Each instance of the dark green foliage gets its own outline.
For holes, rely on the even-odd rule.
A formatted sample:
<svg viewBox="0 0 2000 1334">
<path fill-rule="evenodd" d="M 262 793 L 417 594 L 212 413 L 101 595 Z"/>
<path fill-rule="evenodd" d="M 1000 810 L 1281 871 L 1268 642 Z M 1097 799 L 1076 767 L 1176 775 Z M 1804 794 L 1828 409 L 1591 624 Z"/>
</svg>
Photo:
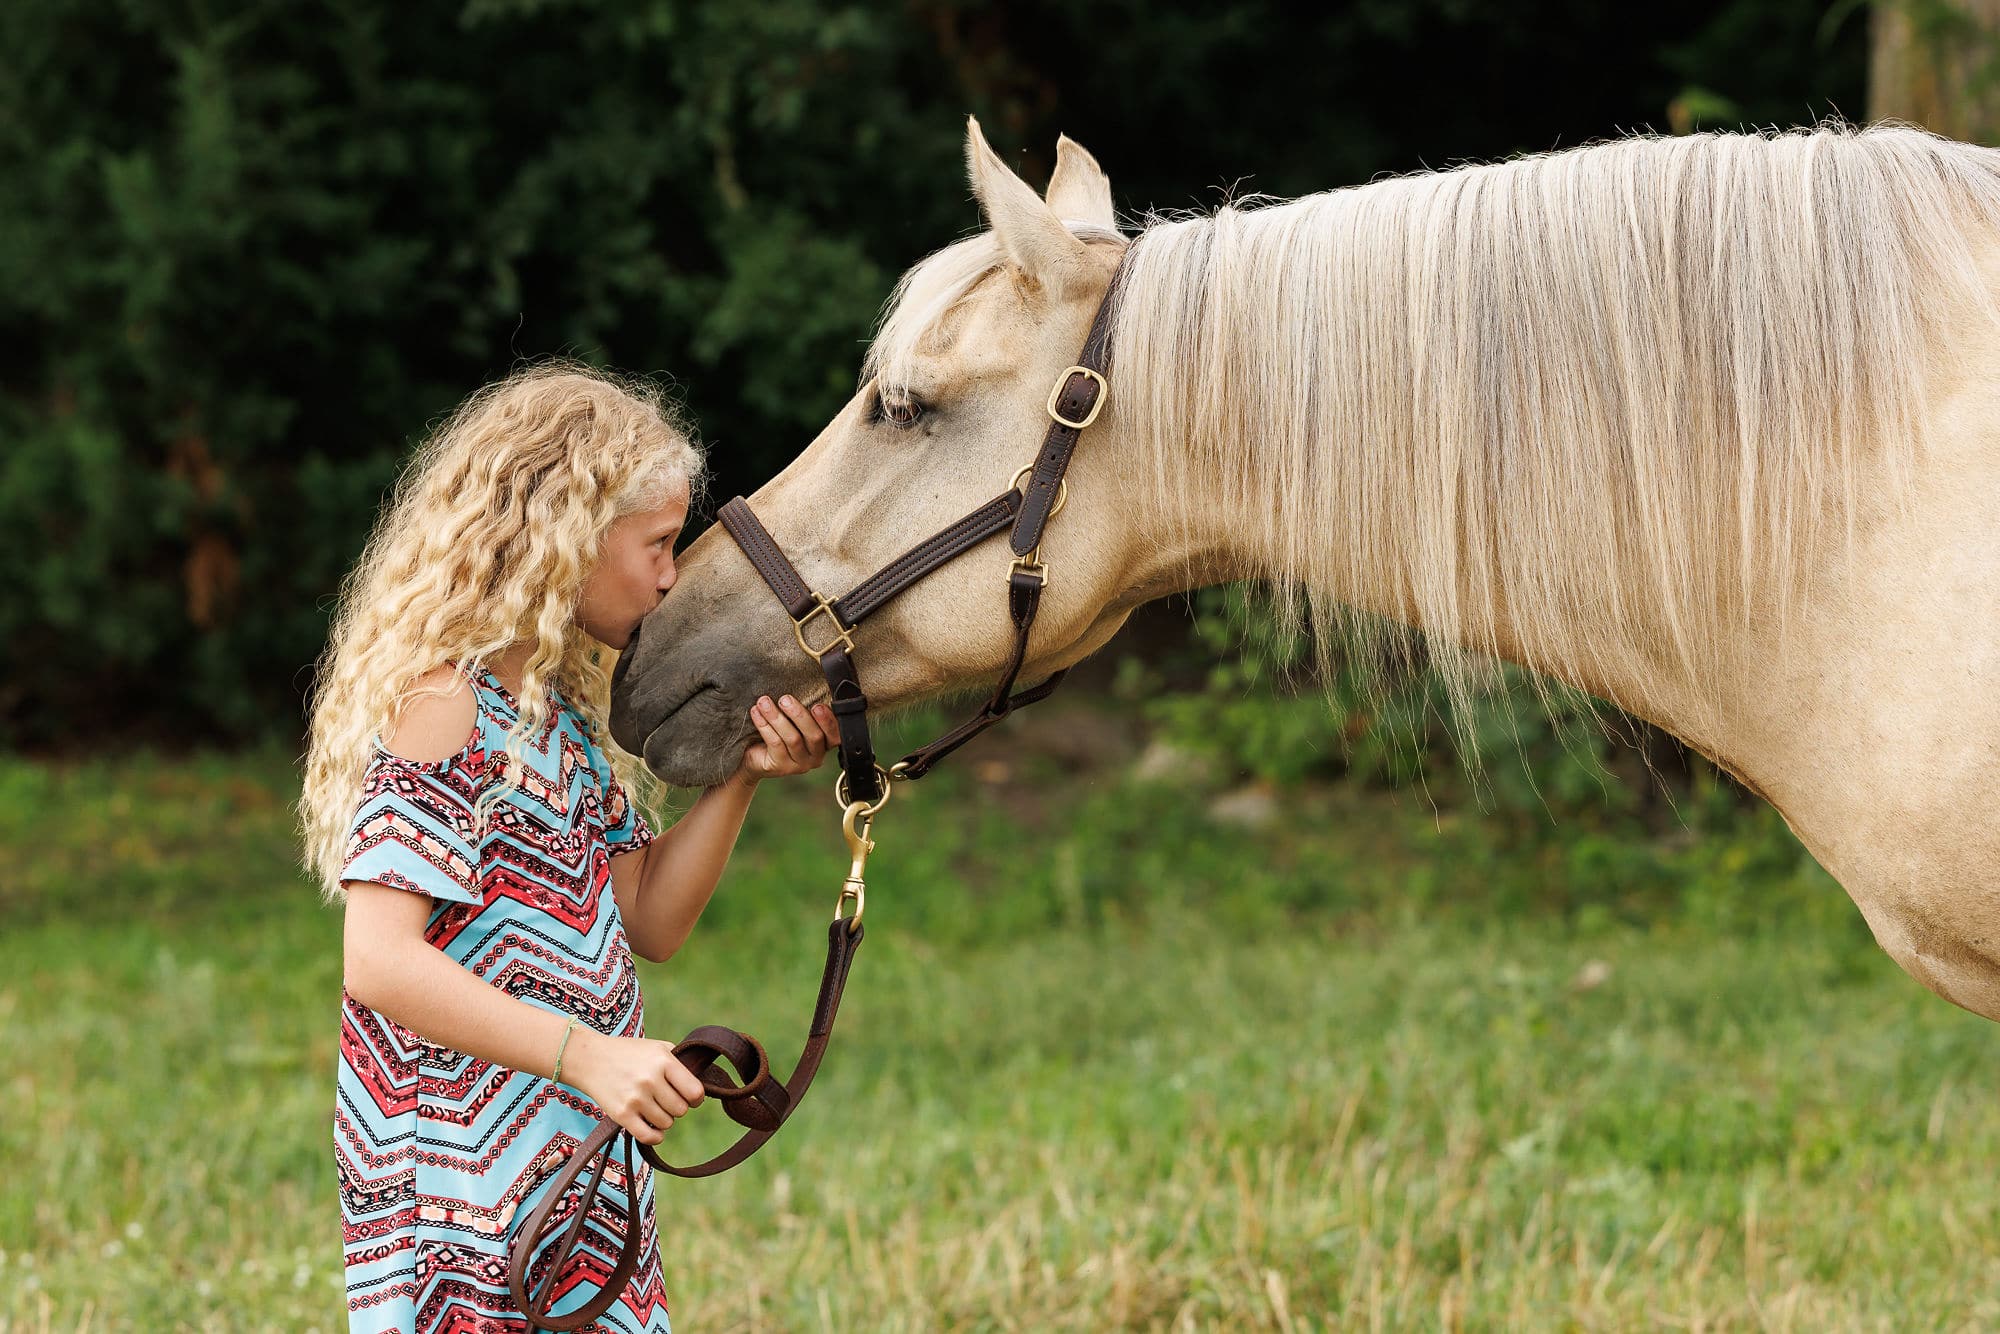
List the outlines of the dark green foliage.
<svg viewBox="0 0 2000 1334">
<path fill-rule="evenodd" d="M 563 353 L 677 380 L 715 453 L 718 499 L 752 488 L 803 445 L 846 396 L 877 306 L 903 267 L 978 224 L 960 166 L 962 115 L 972 110 L 1031 180 L 1046 174 L 1058 129 L 1100 154 L 1128 212 L 1210 203 L 1216 185 L 1294 193 L 1657 125 L 1688 88 L 1754 122 L 1790 122 L 1859 103 L 1862 24 L 1814 36 L 1823 5 L 1782 0 L 1643 10 L 1555 4 L 1093 5 L 579 2 L 471 0 L 461 6 L 249 0 L 204 5 L 17 0 L 0 13 L 0 340 L 7 346 L 0 423 L 0 743 L 50 745 L 295 732 L 331 596 L 404 452 L 429 421 L 521 357 Z"/>
</svg>

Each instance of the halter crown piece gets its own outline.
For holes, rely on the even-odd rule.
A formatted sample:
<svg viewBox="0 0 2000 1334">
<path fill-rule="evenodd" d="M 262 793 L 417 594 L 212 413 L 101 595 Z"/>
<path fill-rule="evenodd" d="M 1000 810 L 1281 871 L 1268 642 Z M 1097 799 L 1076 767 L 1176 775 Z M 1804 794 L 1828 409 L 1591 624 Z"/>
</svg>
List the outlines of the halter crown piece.
<svg viewBox="0 0 2000 1334">
<path fill-rule="evenodd" d="M 1097 310 L 1078 362 L 1061 373 L 1046 400 L 1050 424 L 1036 461 L 1016 474 L 1008 490 L 906 552 L 832 602 L 809 588 L 740 495 L 720 508 L 718 517 L 791 616 L 798 647 L 818 662 L 827 680 L 841 739 L 836 795 L 852 860 L 828 930 L 828 953 L 808 1040 L 788 1081 L 777 1083 L 762 1045 L 749 1035 L 715 1024 L 695 1028 L 673 1052 L 745 1132 L 729 1149 L 696 1166 L 676 1168 L 606 1115 L 569 1158 L 513 1241 L 509 1265 L 510 1290 L 530 1329 L 562 1331 L 581 1329 L 616 1302 L 639 1265 L 641 1232 L 633 1147 L 655 1169 L 684 1179 L 715 1175 L 743 1162 L 774 1135 L 799 1105 L 826 1051 L 850 964 L 863 936 L 864 874 L 874 816 L 889 800 L 892 781 L 920 779 L 939 761 L 1015 709 L 1048 697 L 1067 672 L 1059 669 L 1038 685 L 1011 695 L 1050 570 L 1039 555 L 1044 529 L 1066 500 L 1066 472 L 1081 432 L 1096 420 L 1108 396 L 1109 328 L 1125 265 L 1123 258 Z M 884 769 L 876 761 L 866 721 L 868 702 L 855 670 L 853 630 L 862 620 L 920 579 L 1011 525 L 1008 603 L 1016 638 L 1007 666 L 991 698 L 974 717 Z M 619 1192 L 624 1224 L 619 1256 L 591 1299 L 573 1311 L 550 1315 L 557 1280 L 572 1268 L 581 1235 L 621 1134 L 626 1135 Z M 537 1264 L 535 1256 L 572 1184 L 594 1161 L 596 1166 L 560 1243 Z M 713 1071 L 719 1059 L 734 1065 L 741 1083 Z M 530 1291 L 529 1279 L 539 1275 L 539 1292 Z"/>
</svg>

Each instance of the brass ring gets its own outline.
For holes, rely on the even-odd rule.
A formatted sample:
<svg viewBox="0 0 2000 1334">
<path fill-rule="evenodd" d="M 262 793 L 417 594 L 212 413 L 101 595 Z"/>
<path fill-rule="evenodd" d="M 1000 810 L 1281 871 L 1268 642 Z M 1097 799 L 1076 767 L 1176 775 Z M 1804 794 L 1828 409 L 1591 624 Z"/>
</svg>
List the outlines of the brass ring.
<svg viewBox="0 0 2000 1334">
<path fill-rule="evenodd" d="M 847 795 L 847 775 L 844 769 L 837 776 L 835 793 L 837 805 L 844 811 L 853 805 L 860 804 L 862 818 L 871 818 L 888 803 L 892 792 L 891 775 L 877 762 L 873 767 L 878 777 L 881 797 L 872 804 L 854 803 Z"/>
<path fill-rule="evenodd" d="M 1047 517 L 1052 518 L 1062 509 L 1066 500 L 1067 482 L 1066 477 L 1060 480 L 1055 504 Z M 1032 473 L 1034 465 L 1030 464 L 1016 473 L 1011 484 L 1011 489 L 1022 489 L 1022 479 Z"/>
</svg>

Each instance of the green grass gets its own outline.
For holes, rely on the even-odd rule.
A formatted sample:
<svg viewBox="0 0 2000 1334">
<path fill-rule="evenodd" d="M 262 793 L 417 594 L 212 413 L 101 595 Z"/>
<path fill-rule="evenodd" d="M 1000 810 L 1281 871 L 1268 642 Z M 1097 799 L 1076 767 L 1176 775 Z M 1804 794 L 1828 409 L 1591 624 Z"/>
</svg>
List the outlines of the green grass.
<svg viewBox="0 0 2000 1334">
<path fill-rule="evenodd" d="M 1698 836 L 1634 841 L 1580 827 L 1555 838 L 1390 795 L 1330 787 L 1279 793 L 1280 821 L 1262 830 L 1212 822 L 1205 795 L 997 745 L 897 796 L 878 822 L 867 922 L 834 1047 L 801 1117 L 752 1164 L 716 1181 L 660 1185 L 661 1234 L 677 1329 L 1979 1329 L 2000 1325 L 2000 1080 L 1993 1027 L 1924 992 L 1874 947 L 1852 906 L 1765 815 L 1716 820 Z M 0 760 L 0 1329 L 23 1330 L 345 1329 L 330 1121 L 338 1017 L 340 918 L 317 905 L 290 862 L 287 764 L 268 755 L 57 767 Z M 823 924 L 846 864 L 828 782 L 817 776 L 766 787 L 717 902 L 680 958 L 644 971 L 650 1032 L 670 1039 L 705 1021 L 746 1028 L 788 1068 L 813 998 Z M 729 1138 L 722 1118 L 698 1113 L 667 1145 L 687 1159 Z"/>
</svg>

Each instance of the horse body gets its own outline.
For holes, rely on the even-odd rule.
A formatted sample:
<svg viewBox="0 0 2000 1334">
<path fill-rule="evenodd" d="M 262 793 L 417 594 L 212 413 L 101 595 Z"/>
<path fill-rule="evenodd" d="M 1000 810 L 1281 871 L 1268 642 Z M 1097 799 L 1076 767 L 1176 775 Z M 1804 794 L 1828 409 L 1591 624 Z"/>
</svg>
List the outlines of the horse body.
<svg viewBox="0 0 2000 1334">
<path fill-rule="evenodd" d="M 1586 176 L 1472 177 L 1450 183 L 1478 212 L 1399 179 L 1330 203 L 1148 228 L 1139 292 L 1119 308 L 1109 402 L 1072 463 L 1068 503 L 1043 542 L 1051 577 L 1021 680 L 1031 681 L 1096 651 L 1143 601 L 1216 582 L 1257 577 L 1309 594 L 1319 630 L 1357 612 L 1425 632 L 1462 691 L 1466 655 L 1503 658 L 1585 689 L 1678 735 L 1768 800 L 1856 902 L 1881 945 L 1925 986 L 1966 1009 L 2000 1020 L 2000 441 L 2000 167 L 1911 130 L 1872 159 L 1831 159 L 1835 143 L 1789 144 L 1810 187 L 1764 228 L 1737 215 L 1781 150 L 1727 135 L 1696 226 L 1686 222 L 1694 149 L 1662 148 L 1656 210 L 1684 221 L 1619 228 L 1615 241 L 1570 241 L 1560 202 L 1542 224 L 1524 202 L 1590 189 Z M 1114 229 L 1108 184 L 1092 158 L 1066 139 L 1045 200 L 1001 164 L 972 126 L 967 159 L 993 231 L 940 252 L 903 278 L 854 398 L 803 453 L 750 499 L 809 585 L 835 597 L 920 537 L 1000 491 L 1038 443 L 1048 387 L 1071 359 L 1128 242 Z M 717 782 L 753 736 L 744 713 L 758 693 L 825 694 L 818 672 L 742 553 L 717 529 L 688 549 L 677 586 L 618 665 L 612 730 L 669 782 Z M 946 565 L 867 622 L 855 654 L 871 702 L 890 709 L 993 681 L 1007 653 L 1004 543 Z M 1821 240 L 1797 240 L 1837 200 L 1870 193 L 1944 222 L 1885 259 L 1866 252 L 1881 208 L 1831 220 Z M 1630 205 L 1646 162 L 1586 148 Z M 1556 246 L 1525 269 L 1499 262 L 1529 241 Z M 1463 274 L 1425 277 L 1440 250 L 1460 255 Z M 1381 246 L 1375 212 L 1415 240 Z M 1762 306 L 1735 289 L 1769 272 Z M 1710 234 L 1749 254 L 1697 253 Z M 1629 287 L 1600 307 L 1589 283 Z M 1505 327 L 1541 306 L 1543 326 Z"/>
</svg>

